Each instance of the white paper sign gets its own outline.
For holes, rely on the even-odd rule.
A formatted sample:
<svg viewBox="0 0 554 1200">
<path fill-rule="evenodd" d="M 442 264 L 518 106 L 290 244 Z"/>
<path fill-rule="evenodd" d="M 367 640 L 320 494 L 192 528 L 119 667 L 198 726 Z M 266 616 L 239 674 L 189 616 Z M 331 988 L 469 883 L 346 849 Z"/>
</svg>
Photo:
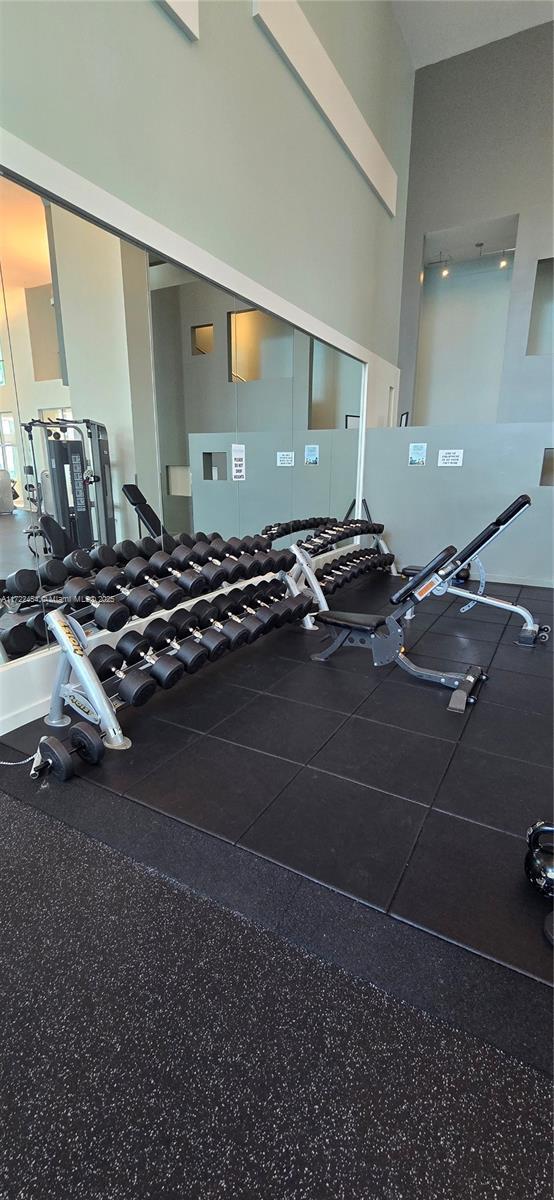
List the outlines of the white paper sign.
<svg viewBox="0 0 554 1200">
<path fill-rule="evenodd" d="M 279 467 L 294 467 L 295 457 L 295 453 L 292 451 L 276 451 L 276 465 Z"/>
<path fill-rule="evenodd" d="M 305 445 L 304 458 L 304 465 L 319 465 L 319 447 L 318 443 L 313 445 Z"/>
<path fill-rule="evenodd" d="M 463 463 L 463 449 L 441 449 L 438 453 L 437 465 L 440 467 L 461 467 Z"/>
<path fill-rule="evenodd" d="M 245 462 L 245 444 L 232 444 L 231 450 L 232 452 L 232 481 L 245 481 L 246 477 Z"/>
<path fill-rule="evenodd" d="M 427 443 L 410 443 L 409 448 L 409 465 L 425 465 L 426 463 Z"/>
</svg>

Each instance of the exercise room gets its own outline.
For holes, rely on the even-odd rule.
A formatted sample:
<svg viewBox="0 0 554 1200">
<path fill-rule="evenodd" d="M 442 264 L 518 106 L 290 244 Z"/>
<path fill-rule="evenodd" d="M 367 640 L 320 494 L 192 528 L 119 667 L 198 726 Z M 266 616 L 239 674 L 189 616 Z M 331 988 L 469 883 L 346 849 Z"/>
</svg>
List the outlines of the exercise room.
<svg viewBox="0 0 554 1200">
<path fill-rule="evenodd" d="M 109 0 L 0 0 L 0 774 L 3 1080 L 0 1173 L 5 1200 L 216 1200 L 401 1200 L 550 1200 L 554 853 L 553 774 L 554 521 L 553 336 L 553 5 L 539 0 Z"/>
</svg>

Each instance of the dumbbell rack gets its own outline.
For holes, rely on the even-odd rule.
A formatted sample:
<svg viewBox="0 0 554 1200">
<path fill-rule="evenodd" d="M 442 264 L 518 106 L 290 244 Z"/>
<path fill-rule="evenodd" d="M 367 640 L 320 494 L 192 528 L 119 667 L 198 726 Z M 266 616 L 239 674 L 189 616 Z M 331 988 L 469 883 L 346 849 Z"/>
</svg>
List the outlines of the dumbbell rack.
<svg viewBox="0 0 554 1200">
<path fill-rule="evenodd" d="M 71 723 L 71 717 L 63 712 L 66 705 L 101 729 L 105 746 L 110 749 L 123 750 L 130 748 L 131 740 L 123 734 L 116 716 L 116 709 L 122 702 L 116 697 L 112 700 L 107 695 L 89 659 L 87 638 L 79 623 L 58 609 L 46 615 L 46 621 L 58 644 L 61 653 L 51 698 L 50 708 L 44 723 L 52 727 L 61 728 Z M 76 683 L 71 682 L 71 675 L 76 675 Z"/>
</svg>

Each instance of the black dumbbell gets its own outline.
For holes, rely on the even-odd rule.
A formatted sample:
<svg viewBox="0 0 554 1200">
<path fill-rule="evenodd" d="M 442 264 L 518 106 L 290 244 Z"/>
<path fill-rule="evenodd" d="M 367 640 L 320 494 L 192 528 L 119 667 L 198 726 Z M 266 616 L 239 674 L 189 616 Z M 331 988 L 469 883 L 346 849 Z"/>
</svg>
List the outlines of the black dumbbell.
<svg viewBox="0 0 554 1200">
<path fill-rule="evenodd" d="M 252 643 L 262 636 L 265 631 L 263 624 L 255 615 L 250 614 L 240 617 L 235 607 L 234 602 L 229 600 L 229 594 L 221 594 L 213 598 L 213 605 L 217 610 L 220 618 L 235 621 L 242 628 L 246 631 L 248 643 Z"/>
<path fill-rule="evenodd" d="M 25 621 L 18 618 L 16 614 L 10 614 L 3 617 L 0 629 L 0 643 L 4 649 L 4 654 L 10 658 L 18 658 L 24 656 L 34 649 L 36 642 L 34 633 L 27 625 Z"/>
<path fill-rule="evenodd" d="M 67 569 L 69 575 L 73 577 L 79 576 L 88 577 L 92 574 L 94 567 L 93 561 L 90 554 L 85 550 L 81 549 L 77 549 L 70 552 L 62 561 Z"/>
<path fill-rule="evenodd" d="M 218 559 L 222 561 L 226 558 L 234 560 L 238 563 L 240 570 L 240 577 L 247 578 L 252 577 L 257 574 L 259 570 L 253 556 L 244 551 L 244 544 L 242 539 L 232 538 L 226 540 L 219 538 L 211 542 L 211 551 Z"/>
<path fill-rule="evenodd" d="M 214 661 L 222 656 L 229 648 L 229 642 L 226 636 L 211 626 L 207 627 L 203 625 L 198 615 L 191 610 L 179 609 L 172 612 L 170 624 L 176 628 L 177 637 L 184 639 L 181 646 L 181 651 L 186 651 L 191 657 L 191 663 L 195 662 L 191 643 L 206 653 L 210 661 Z M 180 661 L 185 661 L 182 652 Z M 193 665 L 190 669 L 195 670 L 197 668 Z"/>
<path fill-rule="evenodd" d="M 214 605 L 204 600 L 199 600 L 191 608 L 191 614 L 197 618 L 202 629 L 212 628 L 226 638 L 230 649 L 234 650 L 249 641 L 248 631 L 242 627 L 241 623 L 231 619 L 220 623 L 218 610 Z"/>
<path fill-rule="evenodd" d="M 243 589 L 237 588 L 227 593 L 226 598 L 229 603 L 233 605 L 233 610 L 236 614 L 245 613 L 255 617 L 262 625 L 264 634 L 277 627 L 278 617 L 268 605 L 256 606 L 256 588 L 249 585 Z"/>
<path fill-rule="evenodd" d="M 135 666 L 142 660 L 148 665 L 150 673 L 158 685 L 164 689 L 172 688 L 179 682 L 184 673 L 184 665 L 174 657 L 163 653 L 157 656 L 154 652 L 149 640 L 137 631 L 130 630 L 117 641 L 116 650 L 123 658 L 127 666 Z"/>
<path fill-rule="evenodd" d="M 272 603 L 273 610 L 278 616 L 278 626 L 290 622 L 293 618 L 293 613 L 294 607 L 291 602 L 291 597 L 286 592 L 285 586 L 278 580 L 273 580 L 269 582 L 260 584 L 258 591 L 258 595 L 264 603 L 266 601 Z"/>
<path fill-rule="evenodd" d="M 140 555 L 148 559 L 159 549 L 156 540 L 151 536 L 147 535 L 139 539 L 137 545 Z"/>
<path fill-rule="evenodd" d="M 227 576 L 226 572 L 218 561 L 209 554 L 210 549 L 208 545 L 200 544 L 195 544 L 192 548 L 178 545 L 170 556 L 159 551 L 149 560 L 154 570 L 159 574 L 172 573 L 178 580 L 180 585 L 188 594 L 197 595 L 209 590 L 215 590 L 226 582 Z M 194 576 L 201 577 L 201 585 L 194 584 Z"/>
<path fill-rule="evenodd" d="M 50 558 L 38 565 L 38 573 L 41 585 L 46 588 L 50 588 L 55 589 L 61 587 L 68 577 L 69 572 L 67 567 L 60 559 Z"/>
<path fill-rule="evenodd" d="M 270 538 L 259 533 L 254 535 L 246 535 L 241 539 L 244 550 L 248 553 L 253 554 L 260 551 L 266 551 L 272 548 Z M 213 537 L 209 540 L 215 540 Z"/>
<path fill-rule="evenodd" d="M 279 592 L 279 599 L 277 600 L 271 590 L 271 584 L 260 583 L 258 587 L 253 589 L 249 597 L 249 603 L 255 608 L 257 616 L 261 617 L 261 611 L 267 609 L 271 612 L 275 627 L 280 627 L 287 622 L 290 618 L 292 610 L 282 599 Z"/>
<path fill-rule="evenodd" d="M 103 682 L 113 679 L 118 679 L 117 693 L 121 700 L 134 707 L 141 706 L 149 700 L 156 690 L 156 683 L 152 676 L 141 670 L 123 671 L 124 660 L 121 654 L 113 647 L 106 645 L 100 645 L 93 648 L 89 654 L 89 660 L 99 678 Z"/>
<path fill-rule="evenodd" d="M 190 566 L 184 569 L 176 565 L 174 557 L 182 547 L 178 546 L 171 556 L 160 550 L 155 553 L 148 563 L 159 576 L 170 575 L 175 578 L 179 586 L 186 595 L 193 598 L 201 595 L 210 590 L 210 586 L 202 569 L 196 564 L 190 563 Z M 184 561 L 185 555 L 179 560 Z"/>
<path fill-rule="evenodd" d="M 40 586 L 40 581 L 38 573 L 33 570 L 21 568 L 7 576 L 4 582 L 3 592 L 13 598 L 23 599 L 28 596 L 36 594 Z"/>
<path fill-rule="evenodd" d="M 102 544 L 90 550 L 90 558 L 93 566 L 97 571 L 109 566 L 116 566 L 119 560 L 115 550 L 106 544 Z"/>
<path fill-rule="evenodd" d="M 85 763 L 96 764 L 101 761 L 105 753 L 105 746 L 100 732 L 90 725 L 80 721 L 72 727 L 70 738 L 72 748 L 70 752 L 65 743 L 53 736 L 40 738 L 39 748 L 41 760 L 38 771 L 45 768 L 60 781 L 66 781 L 73 776 L 72 754 L 76 753 Z"/>
<path fill-rule="evenodd" d="M 129 539 L 123 539 L 123 540 L 115 544 L 113 548 L 116 555 L 117 562 L 123 564 L 129 561 L 138 555 L 139 550 L 135 542 Z"/>
<path fill-rule="evenodd" d="M 110 594 L 109 589 L 101 585 L 97 585 L 97 581 L 104 572 L 100 572 L 95 581 L 78 576 L 67 579 L 63 587 L 62 592 L 63 600 L 72 605 L 88 605 L 93 611 L 92 618 L 98 626 L 111 632 L 119 631 L 129 620 L 130 610 L 127 604 L 109 602 L 98 598 L 103 593 Z M 105 568 L 105 571 L 115 571 L 117 568 Z"/>
<path fill-rule="evenodd" d="M 102 569 L 96 576 L 95 583 L 98 593 L 110 596 L 121 595 L 122 603 L 129 612 L 138 617 L 146 617 L 152 614 L 158 606 L 154 593 L 146 586 L 128 587 L 126 574 L 123 567 L 110 566 Z"/>
<path fill-rule="evenodd" d="M 153 572 L 150 562 L 141 557 L 137 556 L 128 561 L 123 568 L 126 578 L 135 586 L 142 586 L 147 585 L 151 588 L 157 602 L 154 607 L 161 607 L 167 610 L 175 607 L 181 603 L 183 599 L 182 588 L 170 577 L 159 579 Z"/>
<path fill-rule="evenodd" d="M 165 649 L 175 651 L 175 656 L 189 674 L 195 673 L 208 659 L 207 649 L 201 644 L 201 640 L 194 640 L 190 635 L 190 621 L 186 610 L 175 610 L 172 614 L 172 620 L 169 622 L 162 618 L 155 618 L 143 631 L 143 635 L 148 641 L 152 649 L 157 652 Z M 180 641 L 179 636 L 185 635 L 185 640 Z M 182 613 L 184 620 L 180 619 Z"/>
</svg>

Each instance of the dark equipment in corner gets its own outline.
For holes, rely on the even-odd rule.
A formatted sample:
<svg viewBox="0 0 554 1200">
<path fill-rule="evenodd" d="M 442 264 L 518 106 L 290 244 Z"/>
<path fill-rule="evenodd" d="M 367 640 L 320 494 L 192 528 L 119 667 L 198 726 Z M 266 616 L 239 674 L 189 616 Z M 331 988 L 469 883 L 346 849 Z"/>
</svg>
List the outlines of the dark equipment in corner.
<svg viewBox="0 0 554 1200">
<path fill-rule="evenodd" d="M 91 547 L 96 543 L 114 544 L 116 536 L 108 436 L 104 425 L 88 418 L 59 421 L 32 420 L 22 425 L 29 438 L 37 498 L 37 508 L 40 514 L 53 517 L 65 532 L 72 544 L 82 547 Z M 34 430 L 39 430 L 43 439 L 43 454 L 47 467 L 39 476 L 34 441 Z"/>
</svg>

